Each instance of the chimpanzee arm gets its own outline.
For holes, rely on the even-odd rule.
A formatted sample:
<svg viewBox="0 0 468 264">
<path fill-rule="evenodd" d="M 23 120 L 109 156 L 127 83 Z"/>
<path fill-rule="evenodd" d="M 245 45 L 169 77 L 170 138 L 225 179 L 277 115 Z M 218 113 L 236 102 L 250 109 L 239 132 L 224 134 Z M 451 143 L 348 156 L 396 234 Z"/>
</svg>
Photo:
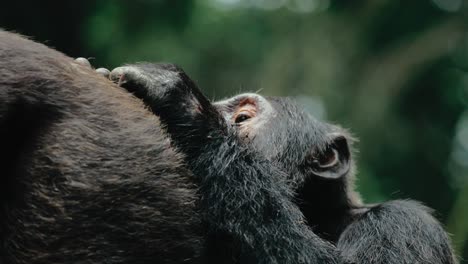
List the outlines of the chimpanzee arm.
<svg viewBox="0 0 468 264">
<path fill-rule="evenodd" d="M 144 100 L 165 126 L 173 142 L 186 156 L 187 162 L 198 179 L 201 196 L 200 207 L 204 220 L 207 224 L 209 236 L 208 255 L 213 263 L 339 263 L 337 250 L 334 246 L 315 235 L 303 222 L 302 213 L 292 201 L 292 195 L 284 183 L 278 183 L 286 177 L 269 162 L 258 160 L 250 150 L 239 143 L 233 128 L 226 126 L 224 120 L 209 101 L 183 71 L 173 65 L 163 64 L 138 64 L 140 65 L 120 67 L 112 71 L 111 78 Z"/>
<path fill-rule="evenodd" d="M 141 98 L 160 119 L 162 123 L 166 128 L 175 145 L 187 155 L 189 161 L 193 159 L 200 154 L 200 150 L 213 141 L 222 140 L 227 134 L 225 127 L 224 121 L 211 104 L 211 103 L 201 92 L 193 81 L 179 68 L 172 64 L 157 64 L 144 63 L 136 65 L 120 67 L 113 70 L 111 74 L 110 78 L 126 89 L 134 93 L 137 97 Z"/>
<path fill-rule="evenodd" d="M 451 264 L 458 263 L 451 248 L 449 238 L 438 221 L 431 216 L 428 208 L 414 201 L 407 201 L 397 200 L 377 205 L 361 215 L 352 223 L 347 227 L 340 237 L 337 246 L 345 260 L 351 263 L 395 263 L 416 264 L 420 263 L 443 264 Z"/>
</svg>

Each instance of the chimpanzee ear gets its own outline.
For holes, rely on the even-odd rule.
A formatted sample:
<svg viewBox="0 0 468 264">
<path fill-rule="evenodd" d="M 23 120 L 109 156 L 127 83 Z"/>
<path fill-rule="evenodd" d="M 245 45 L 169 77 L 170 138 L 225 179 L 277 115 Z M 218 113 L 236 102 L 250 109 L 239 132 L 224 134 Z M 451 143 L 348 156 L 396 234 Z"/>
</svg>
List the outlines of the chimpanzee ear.
<svg viewBox="0 0 468 264">
<path fill-rule="evenodd" d="M 309 159 L 308 163 L 309 163 L 314 174 L 321 177 L 333 179 L 336 179 L 346 175 L 349 171 L 351 166 L 350 155 L 350 147 L 346 136 L 342 134 L 338 133 L 334 133 L 329 135 L 331 139 L 327 145 L 323 149 L 319 150 L 313 155 Z"/>
</svg>

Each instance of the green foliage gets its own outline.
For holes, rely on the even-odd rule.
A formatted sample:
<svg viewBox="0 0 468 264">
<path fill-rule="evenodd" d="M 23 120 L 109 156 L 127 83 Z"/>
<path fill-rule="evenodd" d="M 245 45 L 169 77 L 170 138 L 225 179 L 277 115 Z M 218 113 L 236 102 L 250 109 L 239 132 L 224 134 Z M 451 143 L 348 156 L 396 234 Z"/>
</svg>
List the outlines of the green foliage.
<svg viewBox="0 0 468 264">
<path fill-rule="evenodd" d="M 143 61 L 163 61 L 179 63 L 213 98 L 220 98 L 240 92 L 261 90 L 261 94 L 294 96 L 316 115 L 349 128 L 359 139 L 357 156 L 359 162 L 358 187 L 367 202 L 379 202 L 387 199 L 404 198 L 417 199 L 436 209 L 438 218 L 447 224 L 459 253 L 468 260 L 468 42 L 466 24 L 467 2 L 462 0 L 356 0 L 350 1 L 328 0 L 157 0 L 115 1 L 111 0 L 62 2 L 50 0 L 42 1 L 19 0 L 2 4 L 0 26 L 33 36 L 73 56 L 95 57 L 94 65 L 111 68 L 128 62 Z"/>
</svg>

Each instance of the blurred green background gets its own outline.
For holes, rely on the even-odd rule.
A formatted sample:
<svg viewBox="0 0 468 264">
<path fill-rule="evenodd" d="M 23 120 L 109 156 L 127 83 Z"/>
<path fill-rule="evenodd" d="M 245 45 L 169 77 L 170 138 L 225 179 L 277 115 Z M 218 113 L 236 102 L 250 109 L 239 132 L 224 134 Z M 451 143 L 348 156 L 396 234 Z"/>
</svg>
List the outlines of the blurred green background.
<svg viewBox="0 0 468 264">
<path fill-rule="evenodd" d="M 357 156 L 359 169 L 357 186 L 367 203 L 399 198 L 417 199 L 435 209 L 437 218 L 444 223 L 452 238 L 459 255 L 468 261 L 468 28 L 468 0 L 196 0 L 160 0 L 34 1 L 16 0 L 3 2 L 0 11 L 0 27 L 30 36 L 73 57 L 93 57 L 92 65 L 110 68 L 134 61 L 159 61 L 174 62 L 182 66 L 209 96 L 216 99 L 248 91 L 260 91 L 263 95 L 293 96 L 317 117 L 349 128 L 359 139 Z"/>
</svg>

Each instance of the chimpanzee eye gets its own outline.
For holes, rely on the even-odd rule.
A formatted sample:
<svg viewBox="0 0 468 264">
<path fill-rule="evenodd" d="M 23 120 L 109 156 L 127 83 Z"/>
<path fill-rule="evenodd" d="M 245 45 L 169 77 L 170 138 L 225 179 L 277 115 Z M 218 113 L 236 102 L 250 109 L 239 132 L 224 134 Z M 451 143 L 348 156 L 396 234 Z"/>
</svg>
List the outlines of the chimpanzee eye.
<svg viewBox="0 0 468 264">
<path fill-rule="evenodd" d="M 317 157 L 316 156 L 313 160 L 313 164 L 318 167 L 322 169 L 324 169 L 332 167 L 336 165 L 339 161 L 339 155 L 338 151 L 334 148 L 333 147 L 329 147 L 322 153 Z"/>
<path fill-rule="evenodd" d="M 235 119 L 235 123 L 241 123 L 245 121 L 246 120 L 250 119 L 252 117 L 246 112 L 242 112 L 244 113 L 239 113 L 236 117 Z"/>
</svg>

